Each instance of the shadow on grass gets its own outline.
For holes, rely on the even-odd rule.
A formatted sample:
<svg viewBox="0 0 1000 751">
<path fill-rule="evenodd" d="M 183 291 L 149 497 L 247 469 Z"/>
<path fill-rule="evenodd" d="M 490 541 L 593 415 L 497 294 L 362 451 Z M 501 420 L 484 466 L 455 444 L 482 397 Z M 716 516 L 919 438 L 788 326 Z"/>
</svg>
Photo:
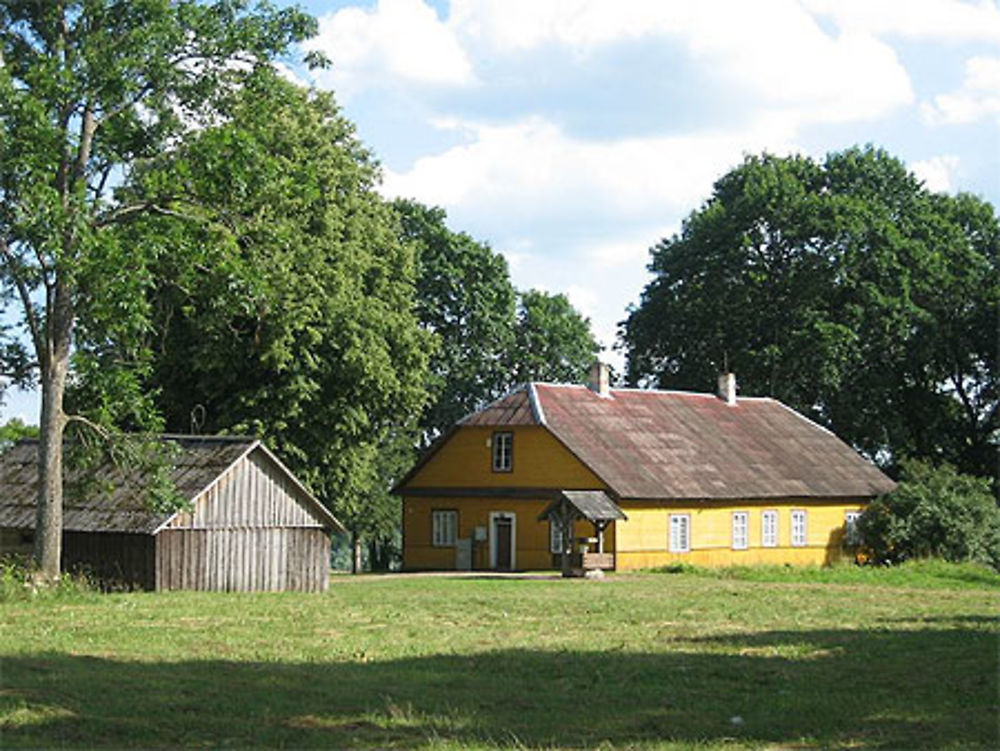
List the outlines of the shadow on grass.
<svg viewBox="0 0 1000 751">
<path fill-rule="evenodd" d="M 434 655 L 379 662 L 278 663 L 216 660 L 150 663 L 58 654 L 41 654 L 3 659 L 0 710 L 3 747 L 176 747 L 180 746 L 406 748 L 449 742 L 458 746 L 592 747 L 601 744 L 637 746 L 692 742 L 854 749 L 997 748 L 997 645 L 995 632 L 959 627 L 939 630 L 786 631 L 667 643 L 657 652 L 505 650 L 466 655 Z"/>
</svg>

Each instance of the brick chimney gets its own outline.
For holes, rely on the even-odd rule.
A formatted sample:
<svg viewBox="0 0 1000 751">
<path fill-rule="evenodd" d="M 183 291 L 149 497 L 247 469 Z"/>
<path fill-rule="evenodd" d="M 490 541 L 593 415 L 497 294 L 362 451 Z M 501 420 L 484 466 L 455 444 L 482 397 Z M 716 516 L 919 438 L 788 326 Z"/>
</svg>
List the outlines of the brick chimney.
<svg viewBox="0 0 1000 751">
<path fill-rule="evenodd" d="M 732 373 L 719 374 L 718 381 L 718 385 L 717 396 L 729 406 L 735 406 L 737 402 L 736 391 L 737 391 L 736 376 Z"/>
<path fill-rule="evenodd" d="M 610 397 L 610 368 L 608 364 L 596 360 L 591 367 L 589 377 L 588 388 L 600 396 L 606 398 Z"/>
</svg>

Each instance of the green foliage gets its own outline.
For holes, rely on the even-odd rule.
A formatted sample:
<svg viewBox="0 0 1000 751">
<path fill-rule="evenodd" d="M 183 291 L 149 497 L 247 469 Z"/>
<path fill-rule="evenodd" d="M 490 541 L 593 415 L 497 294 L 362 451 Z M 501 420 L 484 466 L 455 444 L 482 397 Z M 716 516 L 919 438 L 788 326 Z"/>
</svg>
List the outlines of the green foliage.
<svg viewBox="0 0 1000 751">
<path fill-rule="evenodd" d="M 63 574 L 56 582 L 46 586 L 39 586 L 37 579 L 37 568 L 31 560 L 9 555 L 0 557 L 0 603 L 43 599 L 48 600 L 58 600 L 77 599 L 96 594 L 97 590 L 93 583 L 85 575 L 76 573 Z"/>
<path fill-rule="evenodd" d="M 11 418 L 7 422 L 0 426 L 0 453 L 2 453 L 12 446 L 19 440 L 23 438 L 37 438 L 38 434 L 38 427 L 34 425 L 28 425 L 18 418 Z"/>
<path fill-rule="evenodd" d="M 517 319 L 514 335 L 514 345 L 509 364 L 517 382 L 538 381 L 573 383 L 585 383 L 590 367 L 601 350 L 591 331 L 589 321 L 574 309 L 565 294 L 552 294 L 538 290 L 530 290 L 519 294 Z"/>
<path fill-rule="evenodd" d="M 145 344 L 152 355 L 144 391 L 153 394 L 170 430 L 253 434 L 264 438 L 353 533 L 389 538 L 398 523 L 398 500 L 387 495 L 393 481 L 413 459 L 417 416 L 426 401 L 425 378 L 433 336 L 420 328 L 413 308 L 416 265 L 412 249 L 399 241 L 394 215 L 377 194 L 378 168 L 329 94 L 307 92 L 261 70 L 224 101 L 225 120 L 194 134 L 170 153 L 136 171 L 121 192 L 140 200 L 159 192 L 184 193 L 202 214 L 199 222 L 182 222 L 171 216 L 148 216 L 123 228 L 123 243 L 163 248 L 152 274 L 156 285 L 148 296 L 153 318 Z"/>
<path fill-rule="evenodd" d="M 271 67 L 271 61 L 316 31 L 315 20 L 295 9 L 277 9 L 264 2 L 251 8 L 247 0 L 220 0 L 211 4 L 188 0 L 69 0 L 65 2 L 4 2 L 0 8 L 0 303 L 15 303 L 21 313 L 16 331 L 0 329 L 0 373 L 20 383 L 37 380 L 42 395 L 41 456 L 61 457 L 64 427 L 64 388 L 72 378 L 71 353 L 92 391 L 76 405 L 107 430 L 115 423 L 148 425 L 151 402 L 141 388 L 149 358 L 143 346 L 151 313 L 145 292 L 151 283 L 150 268 L 164 244 L 123 244 L 122 226 L 145 216 L 196 213 L 184 191 L 157 191 L 138 196 L 110 188 L 220 116 L 230 96 L 247 78 Z M 59 569 L 61 482 L 57 460 L 40 467 L 39 521 L 36 553 L 47 576 L 54 577 Z M 118 357 L 109 356 L 109 336 L 118 342 Z M 169 245 L 168 251 L 179 263 L 183 247 Z"/>
<path fill-rule="evenodd" d="M 506 391 L 511 382 L 508 355 L 513 345 L 516 293 L 510 281 L 508 267 L 503 256 L 464 233 L 452 232 L 445 224 L 446 215 L 442 209 L 426 207 L 414 201 L 399 199 L 392 204 L 399 216 L 401 238 L 416 250 L 419 266 L 416 288 L 417 312 L 422 326 L 437 337 L 439 345 L 431 356 L 428 384 L 431 399 L 420 422 L 425 441 L 445 431 L 461 418 Z"/>
<path fill-rule="evenodd" d="M 417 285 L 417 308 L 422 326 L 437 336 L 440 345 L 431 356 L 429 382 L 430 402 L 420 422 L 425 443 L 450 428 L 455 422 L 519 384 L 531 380 L 581 383 L 600 348 L 594 338 L 588 321 L 572 307 L 565 295 L 534 290 L 515 292 L 504 257 L 466 234 L 454 232 L 447 227 L 445 211 L 408 200 L 396 200 L 393 205 L 400 218 L 402 239 L 414 247 L 420 264 Z"/>
<path fill-rule="evenodd" d="M 190 501 L 178 492 L 172 478 L 174 467 L 181 450 L 176 443 L 145 434 L 125 434 L 114 431 L 103 431 L 89 425 L 70 431 L 71 440 L 67 444 L 67 463 L 73 470 L 74 481 L 69 483 L 66 489 L 70 497 L 92 501 L 112 494 L 122 485 L 135 489 L 136 497 L 148 510 L 165 514 L 190 508 Z"/>
<path fill-rule="evenodd" d="M 987 479 L 960 474 L 951 465 L 935 466 L 925 462 L 910 460 L 903 462 L 903 478 L 894 491 L 873 501 L 858 520 L 858 527 L 863 545 L 871 550 L 877 562 L 894 563 L 912 558 L 939 557 L 949 561 L 974 561 L 987 564 L 1000 571 L 1000 511 L 993 497 Z"/>
<path fill-rule="evenodd" d="M 775 396 L 827 426 L 872 457 L 891 464 L 904 455 L 951 461 L 967 472 L 989 476 L 995 467 L 995 438 L 1000 427 L 1000 371 L 997 367 L 997 338 L 1000 289 L 1000 226 L 992 206 L 970 195 L 949 196 L 927 192 L 900 162 L 880 150 L 856 148 L 830 155 L 821 163 L 802 157 L 753 156 L 717 181 L 711 199 L 686 219 L 679 234 L 654 246 L 650 268 L 655 276 L 622 326 L 629 382 L 669 388 L 709 390 L 724 367 L 737 372 L 744 393 Z"/>
</svg>

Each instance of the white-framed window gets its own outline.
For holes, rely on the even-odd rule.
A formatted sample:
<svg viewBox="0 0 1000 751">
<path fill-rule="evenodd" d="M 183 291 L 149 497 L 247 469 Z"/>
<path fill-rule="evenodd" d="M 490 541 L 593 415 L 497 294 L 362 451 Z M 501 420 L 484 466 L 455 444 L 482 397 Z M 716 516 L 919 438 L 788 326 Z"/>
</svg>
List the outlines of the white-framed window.
<svg viewBox="0 0 1000 751">
<path fill-rule="evenodd" d="M 550 517 L 550 552 L 554 554 L 560 554 L 564 552 L 563 547 L 563 526 L 560 520 L 555 517 Z"/>
<path fill-rule="evenodd" d="M 778 543 L 778 512 L 775 510 L 766 510 L 761 512 L 761 543 L 762 547 L 777 547 Z"/>
<path fill-rule="evenodd" d="M 860 535 L 857 527 L 857 523 L 861 515 L 862 511 L 847 511 L 845 514 L 845 532 L 844 541 L 846 545 L 855 546 L 860 544 Z"/>
<path fill-rule="evenodd" d="M 744 550 L 748 548 L 749 527 L 748 518 L 748 512 L 742 511 L 732 512 L 732 548 L 735 550 Z"/>
<path fill-rule="evenodd" d="M 513 432 L 495 432 L 492 437 L 492 468 L 494 472 L 508 472 L 512 471 L 513 458 Z"/>
<path fill-rule="evenodd" d="M 457 510 L 432 510 L 432 544 L 436 547 L 452 547 L 456 546 L 458 514 Z"/>
<path fill-rule="evenodd" d="M 791 513 L 791 544 L 794 546 L 805 546 L 807 543 L 807 512 L 804 510 L 793 510 Z"/>
<path fill-rule="evenodd" d="M 690 552 L 690 514 L 671 514 L 669 518 L 669 541 L 668 550 L 671 552 Z"/>
</svg>

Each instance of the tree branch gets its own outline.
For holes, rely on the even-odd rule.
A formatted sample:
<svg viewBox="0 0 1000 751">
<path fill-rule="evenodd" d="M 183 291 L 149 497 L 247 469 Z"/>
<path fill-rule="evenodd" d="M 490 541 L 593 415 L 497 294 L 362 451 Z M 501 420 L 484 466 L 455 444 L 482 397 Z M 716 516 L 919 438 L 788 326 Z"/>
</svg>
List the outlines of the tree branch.
<svg viewBox="0 0 1000 751">
<path fill-rule="evenodd" d="M 90 429 L 99 435 L 104 441 L 110 441 L 112 437 L 111 432 L 106 428 L 79 414 L 66 415 L 66 424 L 77 423 L 82 425 Z"/>
<path fill-rule="evenodd" d="M 201 221 L 200 217 L 170 209 L 153 202 L 141 202 L 116 208 L 97 219 L 94 226 L 98 228 L 120 223 L 146 213 L 172 217 L 189 221 Z"/>
<path fill-rule="evenodd" d="M 40 359 L 44 357 L 44 352 L 42 346 L 41 329 L 30 296 L 30 291 L 20 273 L 18 260 L 11 251 L 6 238 L 0 236 L 0 253 L 14 283 L 17 288 L 20 299 L 25 311 L 25 316 L 28 326 L 30 335 L 36 351 L 36 356 Z"/>
</svg>

